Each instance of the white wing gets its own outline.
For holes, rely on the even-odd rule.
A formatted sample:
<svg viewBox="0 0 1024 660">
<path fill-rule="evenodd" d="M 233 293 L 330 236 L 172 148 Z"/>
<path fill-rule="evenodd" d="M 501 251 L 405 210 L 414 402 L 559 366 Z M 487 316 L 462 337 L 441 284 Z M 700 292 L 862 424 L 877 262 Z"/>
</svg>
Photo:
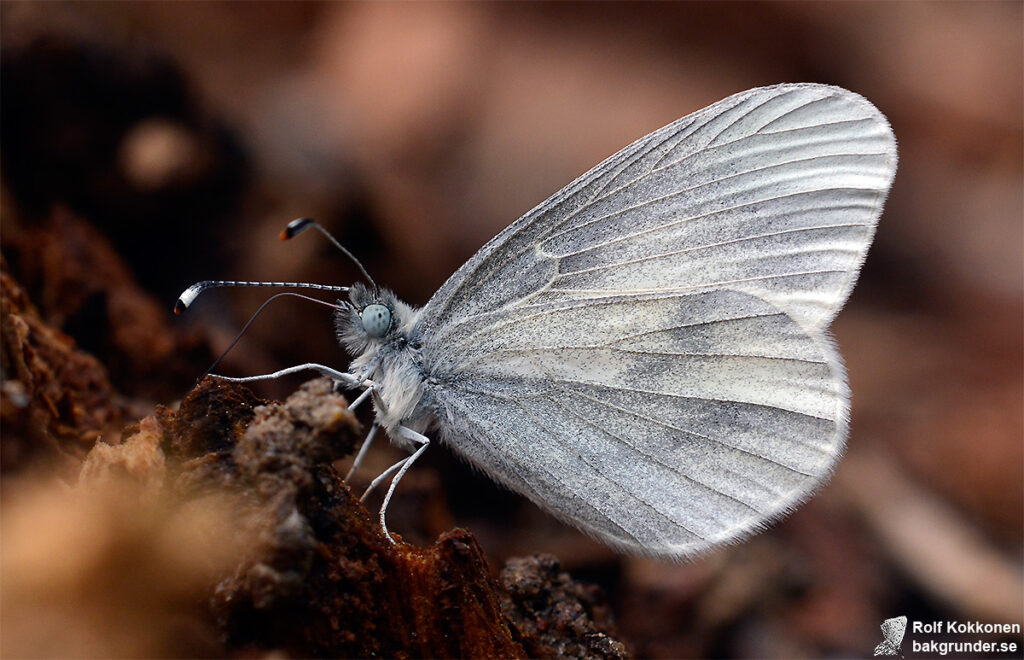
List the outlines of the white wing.
<svg viewBox="0 0 1024 660">
<path fill-rule="evenodd" d="M 427 304 L 423 316 L 428 332 L 533 295 L 535 302 L 630 291 L 698 290 L 728 287 L 748 291 L 776 303 L 809 329 L 824 329 L 846 301 L 872 237 L 896 167 L 895 141 L 886 119 L 864 98 L 837 87 L 803 84 L 761 88 L 740 93 L 677 121 L 641 139 L 592 169 L 498 234 L 448 280 Z"/>
<path fill-rule="evenodd" d="M 444 441 L 492 476 L 590 534 L 631 551 L 681 557 L 737 537 L 793 507 L 828 474 L 843 449 L 848 394 L 837 357 L 824 339 L 811 337 L 784 312 L 764 300 L 742 292 L 723 290 L 696 294 L 676 293 L 620 296 L 515 307 L 475 318 L 450 338 L 460 348 L 429 364 L 433 378 L 425 388 L 440 418 Z"/>
<path fill-rule="evenodd" d="M 421 312 L 424 403 L 438 416 L 444 440 L 482 470 L 591 534 L 633 551 L 680 557 L 741 536 L 795 505 L 828 475 L 843 448 L 848 399 L 841 363 L 823 332 L 849 294 L 870 241 L 895 169 L 895 143 L 885 119 L 863 98 L 837 88 L 814 85 L 784 85 L 741 93 L 656 131 L 607 160 L 503 231 L 451 277 Z"/>
</svg>

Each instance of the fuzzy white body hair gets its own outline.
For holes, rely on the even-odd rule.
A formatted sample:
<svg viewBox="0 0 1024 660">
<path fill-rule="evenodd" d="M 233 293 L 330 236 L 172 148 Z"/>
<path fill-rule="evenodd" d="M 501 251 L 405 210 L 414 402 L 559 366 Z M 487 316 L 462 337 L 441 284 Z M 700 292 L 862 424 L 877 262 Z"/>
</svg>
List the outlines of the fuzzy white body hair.
<svg viewBox="0 0 1024 660">
<path fill-rule="evenodd" d="M 429 424 L 429 414 L 420 406 L 423 394 L 423 377 L 413 361 L 414 357 L 407 352 L 396 353 L 393 359 L 386 355 L 371 377 L 378 385 L 383 408 L 374 403 L 378 420 L 393 439 L 399 438 L 396 432 L 398 425 L 403 425 L 421 433 Z"/>
<path fill-rule="evenodd" d="M 374 382 L 379 400 L 374 399 L 376 418 L 396 444 L 407 445 L 397 432 L 398 427 L 403 425 L 420 432 L 429 426 L 431 415 L 421 405 L 425 377 L 421 367 L 419 344 L 415 338 L 421 310 L 405 303 L 386 290 L 375 292 L 362 285 L 355 285 L 350 292 L 351 304 L 337 312 L 336 323 L 339 339 L 349 352 L 355 356 L 349 367 L 352 373 L 364 375 Z M 369 301 L 385 305 L 391 313 L 391 327 L 384 337 L 372 337 L 364 330 L 358 311 L 369 305 Z"/>
</svg>

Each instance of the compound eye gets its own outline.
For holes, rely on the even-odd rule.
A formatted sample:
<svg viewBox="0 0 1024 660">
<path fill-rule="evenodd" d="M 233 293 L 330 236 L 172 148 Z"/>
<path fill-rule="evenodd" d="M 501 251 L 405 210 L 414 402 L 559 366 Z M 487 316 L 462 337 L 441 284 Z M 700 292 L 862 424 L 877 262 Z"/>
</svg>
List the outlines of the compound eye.
<svg viewBox="0 0 1024 660">
<path fill-rule="evenodd" d="M 390 326 L 391 320 L 391 315 L 390 311 L 386 306 L 378 304 L 372 304 L 364 308 L 361 315 L 362 325 L 367 334 L 374 337 L 383 337 L 387 332 Z"/>
</svg>

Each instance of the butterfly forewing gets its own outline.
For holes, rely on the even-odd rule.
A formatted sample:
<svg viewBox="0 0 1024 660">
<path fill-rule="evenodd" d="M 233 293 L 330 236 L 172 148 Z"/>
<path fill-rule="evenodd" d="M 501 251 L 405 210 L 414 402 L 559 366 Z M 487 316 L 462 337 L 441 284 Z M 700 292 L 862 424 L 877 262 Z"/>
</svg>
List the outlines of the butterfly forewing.
<svg viewBox="0 0 1024 660">
<path fill-rule="evenodd" d="M 867 249 L 895 171 L 895 140 L 885 118 L 863 98 L 840 88 L 818 85 L 781 85 L 740 93 L 656 131 L 617 153 L 509 226 L 476 254 L 443 285 L 424 310 L 424 322 L 430 329 L 441 329 L 467 317 L 535 296 L 557 299 L 633 291 L 739 288 L 773 301 L 809 328 L 825 328 L 847 298 Z"/>
</svg>

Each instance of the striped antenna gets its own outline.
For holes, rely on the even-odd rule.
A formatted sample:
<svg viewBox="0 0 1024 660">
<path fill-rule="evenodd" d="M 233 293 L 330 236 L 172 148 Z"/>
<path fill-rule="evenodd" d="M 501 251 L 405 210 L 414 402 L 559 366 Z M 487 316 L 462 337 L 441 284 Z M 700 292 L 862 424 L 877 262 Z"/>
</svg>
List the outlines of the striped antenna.
<svg viewBox="0 0 1024 660">
<path fill-rule="evenodd" d="M 191 305 L 201 292 L 209 288 L 222 287 L 277 287 L 310 289 L 334 292 L 347 292 L 350 287 L 298 282 L 272 282 L 250 281 L 216 280 L 209 280 L 195 283 L 186 289 L 179 297 L 174 306 L 174 314 L 181 314 Z"/>
</svg>

